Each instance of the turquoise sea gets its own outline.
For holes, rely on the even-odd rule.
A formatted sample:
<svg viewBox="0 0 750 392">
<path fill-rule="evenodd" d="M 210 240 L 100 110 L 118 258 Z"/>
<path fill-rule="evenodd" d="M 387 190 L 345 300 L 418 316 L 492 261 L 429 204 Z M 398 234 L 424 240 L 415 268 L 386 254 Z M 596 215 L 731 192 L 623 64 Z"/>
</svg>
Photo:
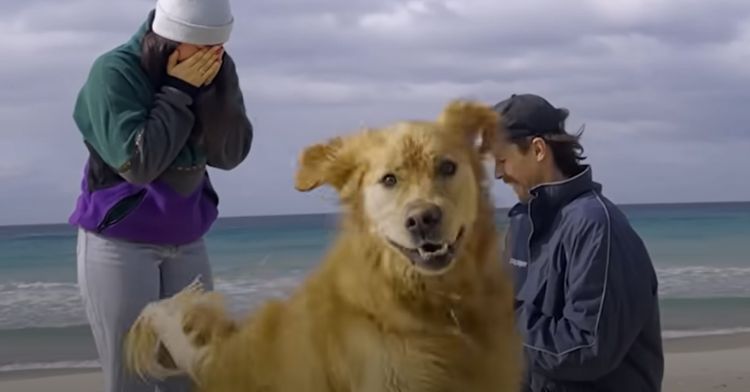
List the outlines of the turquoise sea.
<svg viewBox="0 0 750 392">
<path fill-rule="evenodd" d="M 646 242 L 658 271 L 662 306 L 662 322 L 665 338 L 750 332 L 750 203 L 672 204 L 668 205 L 628 205 L 622 207 Z M 97 367 L 95 351 L 81 304 L 75 278 L 75 230 L 66 225 L 0 227 L 0 372 L 30 369 Z M 335 232 L 337 216 L 332 215 L 227 218 L 219 220 L 207 237 L 217 289 L 229 295 L 230 304 L 235 311 L 247 310 L 267 297 L 283 295 L 304 277 L 322 255 Z M 497 222 L 505 225 L 505 210 L 497 210 Z"/>
</svg>

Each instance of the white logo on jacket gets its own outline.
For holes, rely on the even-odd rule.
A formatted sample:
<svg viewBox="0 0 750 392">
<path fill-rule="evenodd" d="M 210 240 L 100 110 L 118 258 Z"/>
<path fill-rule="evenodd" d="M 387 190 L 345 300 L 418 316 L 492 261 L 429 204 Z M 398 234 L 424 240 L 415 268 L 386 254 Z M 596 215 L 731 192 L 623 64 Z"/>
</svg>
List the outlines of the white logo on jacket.
<svg viewBox="0 0 750 392">
<path fill-rule="evenodd" d="M 509 263 L 514 266 L 521 268 L 526 268 L 528 263 L 525 261 L 513 258 L 510 258 Z"/>
</svg>

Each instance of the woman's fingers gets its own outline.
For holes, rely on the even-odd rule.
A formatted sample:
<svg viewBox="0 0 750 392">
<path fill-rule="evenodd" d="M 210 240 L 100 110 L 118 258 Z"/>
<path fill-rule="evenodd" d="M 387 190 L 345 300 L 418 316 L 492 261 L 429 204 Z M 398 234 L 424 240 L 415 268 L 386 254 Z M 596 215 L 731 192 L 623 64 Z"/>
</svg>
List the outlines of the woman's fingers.
<svg viewBox="0 0 750 392">
<path fill-rule="evenodd" d="M 205 82 L 206 85 L 211 84 L 218 73 L 221 67 L 221 61 L 217 60 L 208 70 L 206 74 L 208 75 L 208 76 Z"/>
<path fill-rule="evenodd" d="M 208 49 L 202 49 L 202 53 L 199 59 L 196 64 L 200 67 L 206 67 L 206 68 L 210 67 L 211 63 L 217 59 L 218 50 L 220 47 L 215 46 Z"/>
<path fill-rule="evenodd" d="M 175 51 L 169 58 L 167 66 L 167 70 L 170 75 L 177 77 L 197 87 L 206 83 L 207 80 L 213 80 L 221 65 L 221 57 L 224 49 L 220 46 L 213 46 L 215 47 L 201 49 L 184 61 L 177 62 L 179 52 Z"/>
<path fill-rule="evenodd" d="M 177 64 L 178 62 L 179 54 L 179 50 L 174 50 L 170 56 L 169 56 L 167 68 L 169 70 L 173 69 Z"/>
</svg>

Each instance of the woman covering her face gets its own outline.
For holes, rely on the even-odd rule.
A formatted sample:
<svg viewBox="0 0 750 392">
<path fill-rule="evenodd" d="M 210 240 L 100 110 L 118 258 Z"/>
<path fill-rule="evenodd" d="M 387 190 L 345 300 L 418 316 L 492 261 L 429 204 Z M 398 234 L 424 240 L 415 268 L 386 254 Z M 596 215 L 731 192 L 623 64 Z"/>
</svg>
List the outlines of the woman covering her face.
<svg viewBox="0 0 750 392">
<path fill-rule="evenodd" d="M 89 153 L 79 198 L 69 222 L 79 227 L 78 246 L 78 279 L 88 318 L 92 328 L 106 383 L 105 391 L 154 391 L 155 387 L 127 371 L 123 365 L 122 340 L 135 318 L 147 303 L 172 295 L 196 279 L 201 279 L 207 290 L 212 288 L 212 277 L 203 237 L 218 215 L 218 196 L 212 186 L 206 170 L 207 166 L 228 170 L 236 167 L 248 156 L 254 131 L 246 113 L 234 63 L 222 46 L 229 38 L 234 19 L 228 1 L 159 0 L 140 29 L 126 42 L 96 58 L 75 104 L 74 118 Z M 187 379 L 175 379 L 159 385 L 165 391 L 187 390 Z"/>
</svg>

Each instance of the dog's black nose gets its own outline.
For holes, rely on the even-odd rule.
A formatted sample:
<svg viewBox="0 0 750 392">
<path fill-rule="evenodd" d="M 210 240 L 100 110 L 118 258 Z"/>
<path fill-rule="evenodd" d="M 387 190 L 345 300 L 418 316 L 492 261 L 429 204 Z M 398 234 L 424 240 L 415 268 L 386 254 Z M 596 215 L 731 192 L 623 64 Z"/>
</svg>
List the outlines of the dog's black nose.
<svg viewBox="0 0 750 392">
<path fill-rule="evenodd" d="M 425 203 L 423 204 L 415 205 L 409 209 L 405 223 L 406 228 L 415 238 L 424 239 L 433 236 L 441 224 L 442 216 L 442 211 L 440 207 L 434 204 L 429 204 Z"/>
</svg>

